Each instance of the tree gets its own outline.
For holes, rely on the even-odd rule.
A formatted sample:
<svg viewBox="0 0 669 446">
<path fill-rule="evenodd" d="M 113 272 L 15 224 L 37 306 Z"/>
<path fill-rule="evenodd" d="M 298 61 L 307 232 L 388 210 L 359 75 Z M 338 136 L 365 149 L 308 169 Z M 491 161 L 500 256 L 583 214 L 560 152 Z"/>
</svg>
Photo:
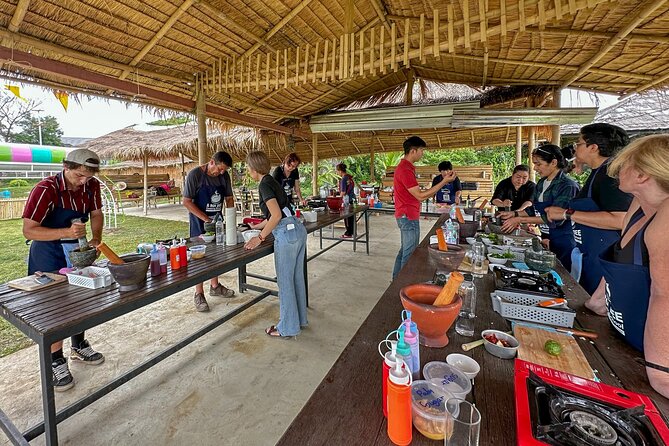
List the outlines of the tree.
<svg viewBox="0 0 669 446">
<path fill-rule="evenodd" d="M 0 138 L 6 142 L 11 142 L 13 136 L 19 127 L 21 127 L 20 123 L 30 117 L 32 113 L 36 111 L 40 106 L 41 102 L 31 101 L 23 101 L 8 91 L 6 90 L 0 90 Z"/>
<path fill-rule="evenodd" d="M 13 142 L 31 144 L 39 144 L 40 140 L 39 134 L 40 132 L 40 121 L 41 125 L 42 144 L 47 145 L 58 146 L 62 145 L 61 138 L 63 134 L 55 117 L 51 116 L 47 116 L 43 118 L 30 116 L 18 122 L 22 130 L 20 133 L 13 134 L 11 138 Z"/>
</svg>

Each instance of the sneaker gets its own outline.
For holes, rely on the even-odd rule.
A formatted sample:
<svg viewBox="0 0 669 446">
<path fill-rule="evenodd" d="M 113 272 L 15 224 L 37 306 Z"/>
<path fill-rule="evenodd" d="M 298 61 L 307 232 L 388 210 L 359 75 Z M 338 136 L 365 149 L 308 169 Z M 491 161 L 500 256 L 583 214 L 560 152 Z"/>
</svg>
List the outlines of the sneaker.
<svg viewBox="0 0 669 446">
<path fill-rule="evenodd" d="M 347 234 L 345 233 L 341 235 L 341 239 L 342 238 L 348 239 L 353 237 L 352 236 L 351 234 Z"/>
<path fill-rule="evenodd" d="M 64 358 L 59 358 L 52 362 L 52 379 L 55 392 L 62 392 L 68 390 L 74 386 L 74 380 L 71 374 L 69 369 L 67 360 L 63 357 Z"/>
<path fill-rule="evenodd" d="M 210 286 L 209 295 L 212 296 L 216 296 L 226 298 L 231 298 L 235 295 L 235 291 L 226 287 L 219 283 L 215 288 Z"/>
<path fill-rule="evenodd" d="M 195 307 L 198 312 L 206 312 L 210 311 L 210 309 L 203 293 L 195 293 L 194 300 Z"/>
<path fill-rule="evenodd" d="M 103 363 L 105 359 L 102 354 L 93 350 L 88 341 L 84 340 L 79 346 L 79 348 L 71 347 L 71 351 L 70 358 L 73 362 L 78 362 L 83 364 L 92 365 L 97 365 Z"/>
</svg>

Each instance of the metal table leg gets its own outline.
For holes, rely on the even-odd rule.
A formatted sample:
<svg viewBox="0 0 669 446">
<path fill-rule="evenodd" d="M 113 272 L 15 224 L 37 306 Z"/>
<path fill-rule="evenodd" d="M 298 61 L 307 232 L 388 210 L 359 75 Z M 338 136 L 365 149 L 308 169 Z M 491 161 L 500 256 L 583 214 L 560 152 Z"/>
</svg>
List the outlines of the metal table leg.
<svg viewBox="0 0 669 446">
<path fill-rule="evenodd" d="M 247 275 L 246 272 L 246 265 L 245 265 L 238 267 L 238 280 L 239 292 L 242 293 L 247 289 L 246 286 Z"/>
<path fill-rule="evenodd" d="M 39 343 L 40 371 L 44 418 L 46 442 L 47 445 L 54 446 L 58 444 L 57 426 L 55 402 L 54 390 L 52 380 L 51 353 L 51 342 L 47 342 L 43 337 Z"/>
<path fill-rule="evenodd" d="M 364 210 L 365 226 L 366 252 L 368 256 L 369 254 L 369 234 L 370 230 L 369 223 L 369 212 L 367 209 L 365 212 Z"/>
<path fill-rule="evenodd" d="M 353 232 L 353 251 L 356 252 L 357 244 L 358 233 L 357 229 L 357 225 L 358 219 L 357 219 L 354 214 L 353 221 L 354 225 Z"/>
</svg>

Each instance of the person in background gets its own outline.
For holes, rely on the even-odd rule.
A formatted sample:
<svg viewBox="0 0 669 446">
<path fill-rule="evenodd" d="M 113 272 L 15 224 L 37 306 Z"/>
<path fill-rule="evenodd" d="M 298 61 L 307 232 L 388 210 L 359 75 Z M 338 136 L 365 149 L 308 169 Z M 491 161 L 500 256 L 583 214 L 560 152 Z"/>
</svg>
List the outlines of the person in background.
<svg viewBox="0 0 669 446">
<path fill-rule="evenodd" d="M 96 247 L 101 243 L 104 218 L 99 181 L 94 176 L 99 170 L 100 160 L 96 153 L 86 149 L 75 149 L 67 154 L 63 162 L 63 170 L 56 175 L 45 178 L 32 189 L 23 212 L 23 234 L 27 240 L 32 240 L 29 253 L 28 274 L 31 275 L 38 271 L 45 272 L 57 272 L 62 268 L 67 267 L 69 262 L 68 252 L 79 247 L 78 238 L 87 236 L 85 223 L 72 223 L 73 219 L 91 220 L 92 237 L 88 244 Z M 69 369 L 67 360 L 63 354 L 63 340 L 51 344 L 53 386 L 55 391 L 60 392 L 67 390 L 74 386 L 74 379 Z M 97 365 L 104 362 L 104 356 L 92 348 L 82 332 L 72 336 L 70 359 L 74 363 Z"/>
<path fill-rule="evenodd" d="M 621 127 L 603 123 L 594 123 L 581 128 L 579 137 L 574 146 L 577 163 L 590 166 L 592 170 L 582 189 L 577 196 L 567 207 L 552 206 L 545 209 L 550 221 L 572 220 L 574 227 L 576 247 L 572 256 L 573 262 L 572 274 L 589 294 L 594 293 L 602 278 L 599 256 L 605 249 L 620 238 L 620 232 L 623 227 L 623 220 L 632 200 L 632 196 L 620 190 L 616 180 L 607 175 L 608 165 L 614 155 L 629 143 L 629 137 Z"/>
<path fill-rule="evenodd" d="M 420 160 L 426 147 L 426 142 L 417 136 L 412 136 L 403 142 L 404 157 L 395 169 L 393 181 L 393 186 L 395 205 L 395 216 L 401 237 L 401 245 L 395 261 L 392 276 L 394 280 L 418 245 L 420 237 L 420 227 L 419 223 L 420 213 L 420 202 L 432 197 L 448 183 L 454 181 L 457 175 L 452 170 L 444 172 L 441 181 L 426 191 L 421 190 L 416 178 L 414 163 Z"/>
<path fill-rule="evenodd" d="M 339 193 L 342 198 L 346 196 L 350 204 L 353 204 L 355 197 L 354 189 L 355 185 L 351 176 L 347 172 L 347 167 L 345 163 L 341 163 L 336 166 L 336 172 L 341 178 L 339 182 Z M 345 232 L 342 236 L 342 238 L 350 238 L 354 235 L 355 216 L 350 216 L 345 219 Z"/>
<path fill-rule="evenodd" d="M 459 179 L 457 176 L 451 181 L 449 181 L 442 185 L 441 189 L 438 189 L 435 195 L 435 203 L 443 205 L 450 205 L 454 204 L 459 205 L 462 192 L 462 187 Z M 451 161 L 442 161 L 438 166 L 439 173 L 432 181 L 432 187 L 434 187 L 442 182 L 443 178 L 450 177 L 453 172 L 453 167 Z"/>
<path fill-rule="evenodd" d="M 644 353 L 648 378 L 652 387 L 665 397 L 669 397 L 669 344 L 666 338 L 669 321 L 669 239 L 666 235 L 666 229 L 669 225 L 669 134 L 645 136 L 635 140 L 622 150 L 610 163 L 607 170 L 608 174 L 618 178 L 620 190 L 635 197 L 623 219 L 622 238 L 608 247 L 600 256 L 604 278 L 586 306 L 600 315 L 607 315 L 611 324 L 629 344 Z"/>
<path fill-rule="evenodd" d="M 247 167 L 250 175 L 254 180 L 259 182 L 258 188 L 260 199 L 260 207 L 266 220 L 253 227 L 261 230 L 260 234 L 247 242 L 244 247 L 248 250 L 256 249 L 271 233 L 274 237 L 274 258 L 279 292 L 280 312 L 279 322 L 267 328 L 264 333 L 273 337 L 290 337 L 295 336 L 308 325 L 304 268 L 306 248 L 307 231 L 298 218 L 294 217 L 289 201 L 279 183 L 269 174 L 270 164 L 266 154 L 261 151 L 249 152 L 246 158 Z"/>
<path fill-rule="evenodd" d="M 206 232 L 204 228 L 205 223 L 212 223 L 215 216 L 222 214 L 224 202 L 227 208 L 234 207 L 234 199 L 232 189 L 232 180 L 227 170 L 232 167 L 232 158 L 227 152 L 217 151 L 207 164 L 196 167 L 189 172 L 185 180 L 183 195 L 183 204 L 189 212 L 190 237 L 197 237 Z M 231 298 L 236 293 L 219 282 L 217 276 L 210 279 L 209 295 L 218 297 Z M 195 286 L 194 304 L 197 312 L 206 312 L 210 310 L 204 294 L 204 286 L 200 283 Z"/>
<path fill-rule="evenodd" d="M 542 233 L 548 233 L 550 251 L 552 251 L 567 270 L 571 270 L 571 254 L 575 245 L 572 226 L 569 222 L 549 222 L 545 210 L 548 206 L 565 206 L 577 195 L 579 188 L 577 184 L 563 172 L 566 163 L 559 146 L 547 144 L 535 149 L 532 153 L 533 162 L 536 171 L 541 177 L 535 189 L 532 206 L 516 216 L 516 211 L 504 212 L 499 214 L 504 221 L 502 231 L 511 232 L 522 223 L 539 224 Z"/>
<path fill-rule="evenodd" d="M 302 163 L 299 157 L 295 152 L 287 154 L 282 164 L 276 167 L 272 173 L 272 177 L 279 183 L 286 194 L 291 204 L 293 203 L 293 192 L 297 195 L 299 205 L 306 203 L 301 194 L 298 166 Z"/>
<path fill-rule="evenodd" d="M 520 164 L 515 167 L 511 176 L 499 182 L 495 189 L 492 199 L 492 204 L 500 208 L 507 208 L 511 211 L 522 211 L 531 206 L 536 184 L 529 180 L 529 169 L 527 165 Z"/>
</svg>

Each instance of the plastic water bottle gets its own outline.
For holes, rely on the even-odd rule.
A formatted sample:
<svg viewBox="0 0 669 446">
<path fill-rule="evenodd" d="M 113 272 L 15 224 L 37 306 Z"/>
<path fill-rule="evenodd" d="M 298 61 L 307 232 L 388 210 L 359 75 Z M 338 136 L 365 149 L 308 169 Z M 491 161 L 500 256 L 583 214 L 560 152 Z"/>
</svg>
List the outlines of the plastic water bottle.
<svg viewBox="0 0 669 446">
<path fill-rule="evenodd" d="M 388 413 L 387 432 L 390 439 L 394 444 L 401 446 L 405 446 L 410 444 L 412 439 L 412 413 L 411 390 L 411 373 L 406 369 L 402 368 L 402 361 L 397 360 L 395 364 L 395 368 L 389 371 L 387 386 L 387 397 Z"/>
<path fill-rule="evenodd" d="M 215 228 L 216 238 L 216 245 L 220 246 L 224 246 L 225 244 L 225 226 L 223 220 L 220 216 L 221 215 L 217 215 L 216 220 Z"/>
<path fill-rule="evenodd" d="M 459 223 L 453 219 L 449 219 L 446 223 L 446 228 L 445 235 L 447 244 L 452 244 L 456 245 L 459 244 Z"/>
<path fill-rule="evenodd" d="M 459 287 L 458 293 L 462 301 L 462 305 L 459 313 L 459 317 L 456 323 L 455 329 L 457 333 L 463 336 L 474 336 L 474 326 L 476 299 L 476 288 L 470 277 L 466 274 L 466 278 Z"/>
<path fill-rule="evenodd" d="M 452 204 L 450 209 L 449 216 L 450 220 L 456 221 L 455 220 L 457 219 L 456 210 L 456 205 L 454 204 Z"/>
</svg>

